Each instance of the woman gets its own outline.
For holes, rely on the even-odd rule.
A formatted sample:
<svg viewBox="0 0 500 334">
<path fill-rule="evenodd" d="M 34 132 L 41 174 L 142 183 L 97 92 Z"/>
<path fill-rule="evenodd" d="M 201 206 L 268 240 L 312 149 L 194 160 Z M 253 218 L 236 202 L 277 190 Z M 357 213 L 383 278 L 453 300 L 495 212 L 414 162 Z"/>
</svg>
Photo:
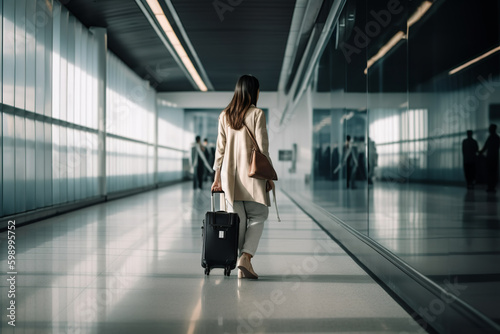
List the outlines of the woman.
<svg viewBox="0 0 500 334">
<path fill-rule="evenodd" d="M 212 191 L 224 190 L 226 199 L 228 211 L 237 213 L 240 218 L 239 245 L 240 257 L 238 264 L 240 278 L 258 278 L 251 264 L 251 259 L 255 254 L 264 227 L 264 223 L 268 216 L 270 203 L 269 194 L 266 190 L 266 181 L 248 177 L 248 171 L 252 150 L 252 141 L 247 132 L 245 124 L 253 134 L 261 152 L 269 158 L 268 147 L 268 137 L 265 116 L 262 110 L 256 107 L 259 94 L 259 81 L 251 75 L 243 75 L 237 82 L 232 100 L 219 116 L 218 135 L 214 166 L 215 174 L 215 179 L 212 186 Z M 273 180 L 267 180 L 267 186 L 269 190 L 274 188 Z"/>
</svg>

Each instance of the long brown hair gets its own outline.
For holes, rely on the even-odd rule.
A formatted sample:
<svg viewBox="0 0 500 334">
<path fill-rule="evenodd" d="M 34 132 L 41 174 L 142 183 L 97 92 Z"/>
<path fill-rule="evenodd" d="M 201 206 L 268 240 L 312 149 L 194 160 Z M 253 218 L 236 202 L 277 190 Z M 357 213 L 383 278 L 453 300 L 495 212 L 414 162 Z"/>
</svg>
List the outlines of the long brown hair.
<svg viewBox="0 0 500 334">
<path fill-rule="evenodd" d="M 242 128 L 244 119 L 246 112 L 252 104 L 256 105 L 259 91 L 259 83 L 258 79 L 251 75 L 244 75 L 239 78 L 235 87 L 233 98 L 225 110 L 227 116 L 227 120 L 231 128 L 238 130 Z"/>
</svg>

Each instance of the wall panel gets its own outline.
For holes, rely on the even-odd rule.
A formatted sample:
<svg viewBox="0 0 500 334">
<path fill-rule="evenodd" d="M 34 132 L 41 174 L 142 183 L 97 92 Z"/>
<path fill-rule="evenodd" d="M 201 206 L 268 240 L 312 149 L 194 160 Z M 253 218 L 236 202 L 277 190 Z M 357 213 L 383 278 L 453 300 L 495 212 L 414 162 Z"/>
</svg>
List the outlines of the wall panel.
<svg viewBox="0 0 500 334">
<path fill-rule="evenodd" d="M 26 33 L 25 28 L 26 0 L 16 0 L 15 3 L 15 71 L 15 104 L 16 108 L 23 109 L 25 108 L 26 92 Z"/>
<path fill-rule="evenodd" d="M 0 166 L 2 166 L 2 171 L 0 174 L 0 182 L 2 185 L 2 189 L 0 189 L 0 217 L 4 216 L 3 211 L 4 211 L 3 204 L 3 183 L 4 185 L 3 178 L 3 107 L 1 103 L 0 106 Z"/>
<path fill-rule="evenodd" d="M 60 130 L 58 125 L 51 125 L 52 129 L 51 133 L 52 135 L 52 161 L 51 165 L 52 181 L 52 204 L 59 204 L 61 200 L 60 199 L 60 188 L 61 180 L 59 163 L 60 159 Z"/>
<path fill-rule="evenodd" d="M 85 99 L 82 93 L 82 84 L 81 86 L 82 78 L 82 73 L 85 71 L 82 68 L 82 31 L 83 27 L 75 22 L 74 21 L 75 36 L 74 41 L 75 45 L 74 56 L 74 83 L 73 87 L 74 105 L 73 109 L 74 115 L 74 123 L 76 124 L 83 125 L 82 118 L 83 110 L 86 110 L 81 108 L 81 102 Z"/>
<path fill-rule="evenodd" d="M 35 209 L 36 205 L 36 187 L 35 183 L 36 179 L 36 162 L 35 139 L 36 141 L 35 123 L 34 119 L 30 118 L 25 118 L 26 132 L 26 161 L 25 159 L 26 167 L 26 205 L 25 210 L 31 210 Z"/>
<path fill-rule="evenodd" d="M 68 203 L 98 196 L 98 159 L 100 154 L 104 154 L 108 160 L 106 172 L 111 192 L 153 185 L 155 181 L 156 122 L 156 92 L 113 54 L 107 53 L 107 93 L 108 152 L 99 152 L 98 131 L 98 78 L 97 57 L 98 43 L 90 31 L 74 18 L 59 1 L 45 0 L 0 1 L 2 16 L 0 31 L 2 55 L 0 70 L 0 98 L 2 102 L 0 122 L 0 161 L 2 165 L 1 175 L 0 216 L 15 214 L 39 208 Z M 183 111 L 178 109 L 174 119 L 163 120 L 169 133 L 163 140 L 169 161 L 167 169 L 173 172 L 168 179 L 180 178 L 182 158 L 177 136 L 183 137 L 182 124 Z"/>
<path fill-rule="evenodd" d="M 3 157 L 2 172 L 3 176 L 2 180 L 3 204 L 3 215 L 9 215 L 15 213 L 15 135 L 15 125 L 14 116 L 6 112 L 8 108 L 12 109 L 13 107 L 4 106 L 3 123 Z"/>
<path fill-rule="evenodd" d="M 67 121 L 67 111 L 68 89 L 68 45 L 70 36 L 68 30 L 68 26 L 69 14 L 67 10 L 63 7 L 61 10 L 58 27 L 60 30 L 59 35 L 60 33 L 59 56 L 60 61 L 59 68 L 59 89 L 55 92 L 59 100 L 59 118 L 62 120 Z"/>
<path fill-rule="evenodd" d="M 33 21 L 36 10 L 36 0 L 26 0 L 26 17 L 22 19 L 25 21 L 26 59 L 25 58 L 26 82 L 25 109 L 32 112 L 35 112 L 35 77 L 36 69 L 35 65 L 36 59 L 36 27 Z"/>
<path fill-rule="evenodd" d="M 35 167 L 35 195 L 36 207 L 40 208 L 45 206 L 45 185 L 46 187 L 45 178 L 45 151 L 47 148 L 45 137 L 45 129 L 43 121 L 36 120 L 35 123 Z"/>
<path fill-rule="evenodd" d="M 3 7 L 3 0 L 0 0 L 0 12 L 2 19 L 0 22 L 0 81 L 0 166 L 3 166 L 3 152 L 2 154 L 3 148 L 3 65 Z M 3 192 L 0 188 L 0 217 L 4 216 L 3 215 Z M 3 179 L 3 173 L 0 173 L 0 183 L 3 184 L 2 177 Z"/>
<path fill-rule="evenodd" d="M 72 199 L 77 201 L 81 199 L 81 185 L 82 181 L 81 174 L 81 166 L 80 168 L 81 160 L 81 145 L 82 143 L 80 139 L 81 137 L 81 131 L 77 130 L 74 130 L 73 139 L 74 143 L 73 144 L 73 151 L 72 149 L 73 157 L 73 161 L 72 176 L 74 180 L 74 188 L 73 194 L 74 198 Z"/>
<path fill-rule="evenodd" d="M 44 157 L 44 176 L 43 180 L 44 184 L 44 195 L 43 199 L 45 207 L 53 204 L 53 173 L 52 171 L 53 161 L 52 157 L 53 153 L 53 148 L 54 146 L 52 142 L 53 134 L 52 136 L 53 125 L 46 123 L 44 125 L 44 147 L 43 151 Z"/>
<path fill-rule="evenodd" d="M 49 87 L 45 85 L 46 79 L 46 75 L 51 69 L 50 67 L 46 68 L 46 55 L 47 51 L 51 46 L 46 45 L 46 33 L 48 22 L 43 24 L 37 24 L 36 27 L 35 37 L 36 35 L 35 44 L 35 100 L 35 111 L 37 114 L 44 115 L 45 113 L 45 100 L 46 90 L 49 90 Z M 41 10 L 39 0 L 36 8 Z"/>
<path fill-rule="evenodd" d="M 66 42 L 67 48 L 66 58 L 67 62 L 67 73 L 66 78 L 67 82 L 66 89 L 67 89 L 66 94 L 67 101 L 66 99 L 67 106 L 66 109 L 67 115 L 66 120 L 71 123 L 75 123 L 75 90 L 75 65 L 76 31 L 75 32 L 76 21 L 74 17 L 70 16 L 67 23 L 67 38 Z"/>
<path fill-rule="evenodd" d="M 3 6 L 3 15 L 2 19 L 3 29 L 3 37 L 2 41 L 3 47 L 2 59 L 3 65 L 2 69 L 3 103 L 10 106 L 14 106 L 15 104 L 15 54 L 15 46 L 16 48 L 15 39 L 15 1 L 6 1 Z"/>
<path fill-rule="evenodd" d="M 15 133 L 15 202 L 15 208 L 16 212 L 21 212 L 26 211 L 26 122 L 24 117 L 16 115 L 14 121 L 15 125 L 14 129 Z M 17 84 L 16 87 L 17 90 Z"/>
<path fill-rule="evenodd" d="M 3 103 L 3 65 L 2 67 L 3 61 L 3 31 L 3 0 L 0 0 L 0 17 L 2 17 L 0 21 L 0 74 L 0 104 Z M 1 134 L 0 136 L 0 148 L 1 146 Z M 0 203 L 2 203 L 1 196 L 0 194 Z M 0 107 L 0 114 L 1 112 L 1 105 Z M 1 215 L 1 208 L 0 210 L 0 217 Z M 0 117 L 0 121 L 1 119 L 3 117 Z M 0 125 L 0 130 L 1 128 L 1 123 Z M 1 153 L 1 148 L 0 151 Z M 1 175 L 0 178 L 1 180 Z"/>
<path fill-rule="evenodd" d="M 51 101 L 53 102 L 50 116 L 59 120 L 60 116 L 60 102 L 59 93 L 61 89 L 61 73 L 60 75 L 61 69 L 61 5 L 55 1 L 53 8 L 53 16 L 54 16 L 52 28 L 53 28 L 52 41 L 52 67 L 51 76 L 52 80 L 49 82 L 45 82 L 52 87 L 52 92 Z"/>
<path fill-rule="evenodd" d="M 68 129 L 67 138 L 67 170 L 68 190 L 67 201 L 71 202 L 75 200 L 75 167 L 76 162 L 75 155 L 75 139 L 74 141 L 75 133 L 75 129 Z"/>
</svg>

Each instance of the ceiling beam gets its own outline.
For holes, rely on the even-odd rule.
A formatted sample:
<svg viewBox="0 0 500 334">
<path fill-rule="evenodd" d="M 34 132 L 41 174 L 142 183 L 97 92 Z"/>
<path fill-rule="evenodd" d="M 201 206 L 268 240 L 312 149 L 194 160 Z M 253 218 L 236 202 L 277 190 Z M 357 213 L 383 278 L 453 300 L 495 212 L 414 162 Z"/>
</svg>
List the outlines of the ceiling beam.
<svg viewBox="0 0 500 334">
<path fill-rule="evenodd" d="M 320 57 L 328 43 L 339 17 L 346 2 L 346 0 L 335 0 L 331 6 L 325 23 L 315 24 L 313 31 L 310 36 L 306 50 L 302 57 L 296 74 L 290 89 L 285 98 L 285 102 L 282 107 L 281 113 L 280 124 L 284 124 L 284 120 L 289 117 L 309 84 L 313 72 L 316 67 Z M 314 33 L 315 29 L 317 33 Z"/>
</svg>

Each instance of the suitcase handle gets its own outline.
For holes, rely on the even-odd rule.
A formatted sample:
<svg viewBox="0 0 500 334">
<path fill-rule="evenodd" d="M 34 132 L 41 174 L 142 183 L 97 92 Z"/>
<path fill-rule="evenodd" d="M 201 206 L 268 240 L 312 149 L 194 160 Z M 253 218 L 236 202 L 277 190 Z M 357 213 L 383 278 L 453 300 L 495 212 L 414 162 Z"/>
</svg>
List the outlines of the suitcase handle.
<svg viewBox="0 0 500 334">
<path fill-rule="evenodd" d="M 211 211 L 214 212 L 215 212 L 215 203 L 214 194 L 217 193 L 224 194 L 224 191 L 220 190 L 222 191 L 212 191 L 211 194 Z M 224 205 L 224 210 L 222 210 L 222 199 L 221 202 L 221 210 L 224 211 L 225 211 L 225 202 Z"/>
</svg>

